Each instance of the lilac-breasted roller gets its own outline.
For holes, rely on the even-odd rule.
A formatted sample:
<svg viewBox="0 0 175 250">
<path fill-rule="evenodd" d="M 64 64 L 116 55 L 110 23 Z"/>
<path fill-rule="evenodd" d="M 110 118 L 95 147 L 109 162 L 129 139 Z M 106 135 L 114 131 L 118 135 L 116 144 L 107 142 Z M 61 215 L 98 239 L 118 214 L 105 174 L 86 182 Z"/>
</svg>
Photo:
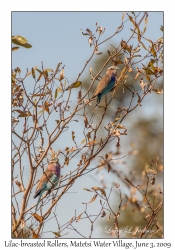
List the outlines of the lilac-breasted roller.
<svg viewBox="0 0 175 250">
<path fill-rule="evenodd" d="M 48 191 L 57 186 L 59 178 L 60 178 L 60 165 L 57 157 L 51 157 L 51 160 L 50 158 L 49 163 L 46 170 L 43 174 L 40 179 L 37 187 L 36 190 L 35 194 L 33 198 L 35 198 L 38 196 L 39 196 L 37 204 L 35 210 L 36 211 L 41 198 L 43 193 L 46 191 Z"/>
<path fill-rule="evenodd" d="M 119 68 L 115 66 L 112 66 L 108 68 L 104 77 L 102 78 L 98 84 L 94 94 L 92 98 L 97 96 L 97 101 L 96 106 L 99 105 L 100 102 L 102 97 L 108 93 L 112 90 L 115 84 L 116 79 L 117 75 L 117 70 L 119 70 Z"/>
</svg>

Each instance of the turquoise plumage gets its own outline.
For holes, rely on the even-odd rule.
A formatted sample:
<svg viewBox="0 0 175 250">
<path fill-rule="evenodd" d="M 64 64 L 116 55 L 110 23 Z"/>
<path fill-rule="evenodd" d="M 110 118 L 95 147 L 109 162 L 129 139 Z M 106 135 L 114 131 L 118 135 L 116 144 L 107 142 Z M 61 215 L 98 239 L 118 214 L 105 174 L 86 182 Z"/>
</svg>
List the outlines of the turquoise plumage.
<svg viewBox="0 0 175 250">
<path fill-rule="evenodd" d="M 38 201 L 36 206 L 35 211 L 36 212 L 39 203 L 42 196 L 45 191 L 48 191 L 55 188 L 58 184 L 58 183 L 60 176 L 60 165 L 57 157 L 52 157 L 49 162 L 48 166 L 46 170 L 43 174 L 40 179 L 37 187 L 36 190 L 34 197 L 35 199 L 38 195 L 39 196 Z"/>
<path fill-rule="evenodd" d="M 100 81 L 97 86 L 96 90 L 92 98 L 96 97 L 97 95 L 97 101 L 96 106 L 99 105 L 100 102 L 102 97 L 108 93 L 112 90 L 115 84 L 117 74 L 117 70 L 119 70 L 119 68 L 115 66 L 112 66 L 108 68 L 105 75 Z"/>
</svg>

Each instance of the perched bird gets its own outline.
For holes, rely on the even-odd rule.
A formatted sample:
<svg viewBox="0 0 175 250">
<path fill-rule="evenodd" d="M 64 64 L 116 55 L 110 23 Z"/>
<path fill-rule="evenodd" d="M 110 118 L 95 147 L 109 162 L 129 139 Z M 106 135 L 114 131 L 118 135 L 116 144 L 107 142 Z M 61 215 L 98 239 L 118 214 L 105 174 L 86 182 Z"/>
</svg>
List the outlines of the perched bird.
<svg viewBox="0 0 175 250">
<path fill-rule="evenodd" d="M 96 106 L 99 105 L 100 102 L 102 97 L 108 93 L 112 90 L 115 84 L 116 79 L 117 75 L 117 70 L 119 70 L 119 68 L 115 66 L 112 66 L 108 68 L 105 75 L 100 81 L 97 86 L 96 90 L 92 98 L 97 96 L 97 101 Z"/>
<path fill-rule="evenodd" d="M 51 157 L 51 160 L 50 158 L 49 163 L 46 170 L 43 174 L 40 179 L 37 187 L 36 190 L 35 194 L 33 198 L 35 198 L 38 196 L 39 196 L 37 204 L 35 210 L 36 211 L 41 198 L 43 193 L 46 191 L 48 191 L 57 186 L 59 178 L 60 178 L 60 165 L 57 157 Z"/>
</svg>

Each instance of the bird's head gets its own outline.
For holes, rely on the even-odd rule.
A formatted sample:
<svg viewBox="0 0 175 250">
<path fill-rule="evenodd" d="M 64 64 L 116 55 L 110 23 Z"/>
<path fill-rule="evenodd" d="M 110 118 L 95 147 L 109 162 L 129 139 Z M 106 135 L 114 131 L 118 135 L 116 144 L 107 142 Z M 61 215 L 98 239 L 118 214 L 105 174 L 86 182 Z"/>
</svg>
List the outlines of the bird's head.
<svg viewBox="0 0 175 250">
<path fill-rule="evenodd" d="M 59 161 L 57 157 L 53 156 L 52 156 L 49 161 L 49 163 L 59 163 Z"/>
<path fill-rule="evenodd" d="M 116 66 L 112 66 L 108 68 L 106 72 L 107 74 L 111 75 L 112 74 L 116 74 L 117 72 L 117 70 L 121 69 Z"/>
</svg>

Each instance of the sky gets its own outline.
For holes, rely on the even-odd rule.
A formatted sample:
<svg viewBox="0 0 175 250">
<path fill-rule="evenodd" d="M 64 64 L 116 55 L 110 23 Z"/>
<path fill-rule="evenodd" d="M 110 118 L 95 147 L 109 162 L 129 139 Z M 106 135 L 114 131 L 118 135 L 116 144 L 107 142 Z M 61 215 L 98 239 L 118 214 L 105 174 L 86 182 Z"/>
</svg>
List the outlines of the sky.
<svg viewBox="0 0 175 250">
<path fill-rule="evenodd" d="M 58 63 L 61 62 L 65 65 L 65 71 L 66 77 L 70 83 L 74 82 L 78 74 L 82 69 L 86 61 L 90 56 L 92 52 L 92 48 L 90 48 L 86 36 L 81 35 L 81 29 L 85 32 L 86 28 L 94 30 L 96 28 L 95 24 L 96 22 L 104 28 L 107 28 L 102 39 L 103 40 L 110 36 L 121 24 L 121 20 L 122 12 L 12 12 L 12 36 L 20 35 L 26 38 L 33 48 L 29 49 L 21 48 L 17 51 L 13 52 L 12 59 L 12 68 L 20 67 L 22 74 L 25 74 L 27 67 L 29 70 L 37 65 L 40 69 L 42 60 L 45 68 L 50 68 L 55 69 Z M 88 180 L 86 176 L 79 181 L 79 179 L 72 190 L 78 194 L 66 194 L 61 200 L 57 209 L 60 216 L 60 224 L 64 223 L 67 218 L 72 218 L 72 209 L 76 209 L 78 215 L 81 211 L 83 205 L 80 205 L 85 196 L 82 183 L 86 183 L 86 188 L 97 185 L 95 180 L 92 175 Z M 163 12 L 149 12 L 149 18 L 147 30 L 145 36 L 152 39 L 154 41 L 161 37 L 162 33 L 159 26 L 163 25 Z M 116 43 L 122 39 L 127 40 L 129 32 L 130 26 L 126 25 L 126 29 L 120 34 L 111 40 Z M 55 145 L 57 147 L 67 147 L 65 137 Z M 28 78 L 25 83 L 28 90 L 32 89 L 32 78 Z M 85 223 L 83 228 L 80 228 L 85 235 L 88 235 L 89 225 Z M 55 231 L 57 230 L 52 228 L 52 221 L 48 225 L 48 231 Z M 67 235 L 64 237 L 77 237 L 76 233 L 72 232 L 71 235 Z M 80 142 L 83 138 L 77 132 L 77 138 Z M 84 73 L 85 76 L 91 66 L 91 62 Z M 155 112 L 152 110 L 144 109 L 146 113 Z M 91 195 L 86 193 L 86 199 L 91 199 Z M 99 237 L 98 233 L 94 230 L 94 237 Z M 101 46 L 99 50 L 103 51 L 105 47 Z M 110 40 L 107 44 L 111 44 Z M 70 212 L 70 207 L 72 208 Z"/>
</svg>

